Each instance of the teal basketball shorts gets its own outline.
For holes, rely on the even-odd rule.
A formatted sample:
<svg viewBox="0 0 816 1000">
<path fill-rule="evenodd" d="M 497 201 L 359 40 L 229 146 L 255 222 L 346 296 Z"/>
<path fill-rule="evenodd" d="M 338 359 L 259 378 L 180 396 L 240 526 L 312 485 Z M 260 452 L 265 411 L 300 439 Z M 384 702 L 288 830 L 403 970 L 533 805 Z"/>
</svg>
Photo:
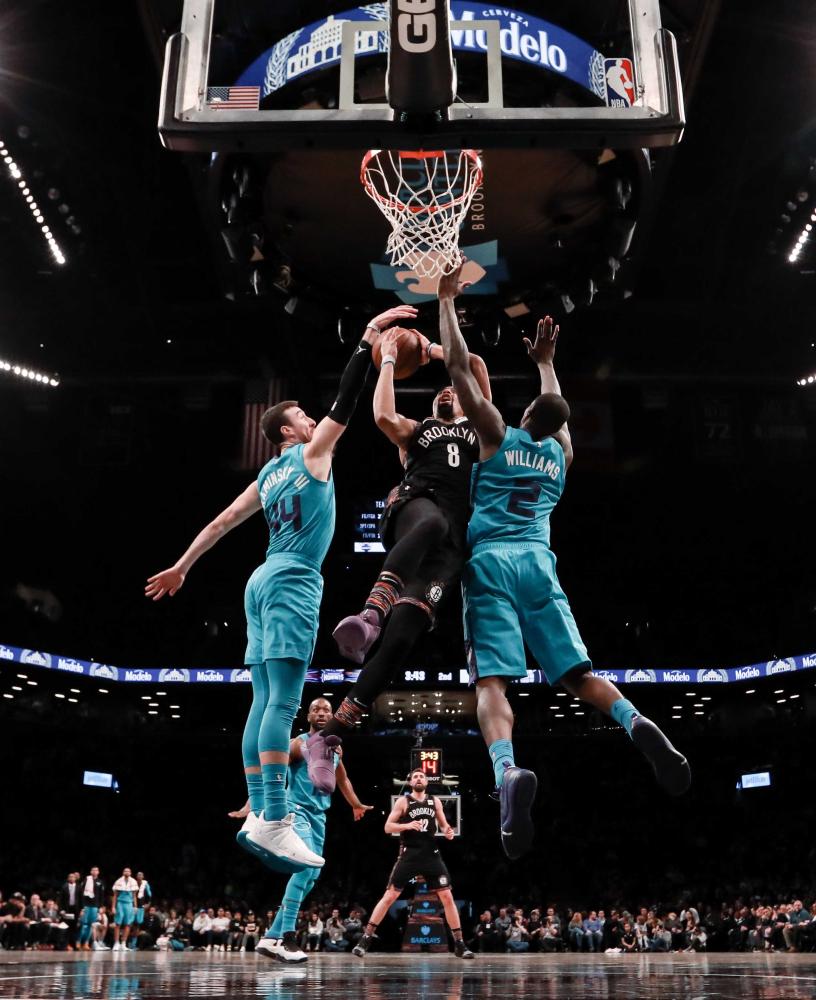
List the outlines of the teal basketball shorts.
<svg viewBox="0 0 816 1000">
<path fill-rule="evenodd" d="M 556 684 L 565 673 L 579 666 L 591 667 L 591 662 L 578 630 L 566 597 L 558 582 L 555 570 L 555 557 L 547 546 L 536 543 L 501 543 L 478 544 L 463 572 L 463 599 L 465 636 L 471 683 L 489 676 L 520 678 L 526 676 L 525 642 L 550 684 Z"/>
<path fill-rule="evenodd" d="M 245 592 L 245 609 L 247 624 L 247 645 L 245 660 L 246 665 L 259 664 L 271 659 L 292 659 L 308 664 L 311 660 L 317 636 L 319 610 L 324 582 L 318 568 L 312 563 L 291 555 L 277 556 L 271 557 L 254 571 L 247 584 Z"/>
</svg>

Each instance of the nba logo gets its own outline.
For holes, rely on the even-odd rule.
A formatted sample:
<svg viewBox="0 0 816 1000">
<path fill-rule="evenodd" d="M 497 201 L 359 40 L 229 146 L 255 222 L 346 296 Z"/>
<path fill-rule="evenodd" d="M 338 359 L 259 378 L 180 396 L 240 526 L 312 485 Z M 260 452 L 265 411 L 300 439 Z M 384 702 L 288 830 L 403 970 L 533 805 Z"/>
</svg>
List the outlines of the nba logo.
<svg viewBox="0 0 816 1000">
<path fill-rule="evenodd" d="M 604 60 L 605 83 L 606 89 L 606 102 L 608 107 L 632 107 L 636 98 L 633 64 L 629 58 L 614 58 Z"/>
</svg>

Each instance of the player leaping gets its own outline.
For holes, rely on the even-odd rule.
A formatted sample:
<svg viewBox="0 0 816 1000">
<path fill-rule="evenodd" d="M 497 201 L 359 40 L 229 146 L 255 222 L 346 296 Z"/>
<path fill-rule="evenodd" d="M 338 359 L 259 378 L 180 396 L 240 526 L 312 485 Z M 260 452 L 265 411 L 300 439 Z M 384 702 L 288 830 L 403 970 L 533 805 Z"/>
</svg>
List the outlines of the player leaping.
<svg viewBox="0 0 816 1000">
<path fill-rule="evenodd" d="M 533 772 L 515 766 L 512 742 L 513 713 L 505 692 L 508 682 L 526 675 L 524 641 L 551 684 L 560 683 L 568 692 L 614 718 L 652 765 L 659 783 L 671 794 L 682 794 L 690 784 L 689 764 L 654 723 L 645 717 L 608 681 L 595 675 L 555 570 L 556 559 L 550 548 L 550 514 L 563 493 L 566 470 L 573 458 L 568 426 L 569 408 L 560 391 L 553 365 L 558 329 L 549 317 L 539 322 L 535 342 L 524 339 L 530 357 L 539 369 L 542 393 L 527 406 L 518 428 L 507 426 L 497 408 L 484 397 L 468 363 L 468 348 L 458 327 L 454 299 L 460 289 L 460 269 L 439 279 L 440 331 L 447 366 L 465 414 L 471 419 L 480 442 L 480 461 L 474 468 L 471 496 L 473 510 L 467 534 L 471 555 L 463 573 L 463 600 L 470 672 L 477 689 L 477 716 L 492 762 L 501 804 L 501 836 L 506 855 L 517 859 L 531 847 L 534 833 L 530 813 L 538 782 Z"/>
<path fill-rule="evenodd" d="M 404 666 L 419 638 L 434 625 L 439 606 L 458 585 L 465 560 L 471 470 L 478 457 L 478 443 L 473 428 L 461 411 L 454 388 L 446 385 L 433 400 L 432 415 L 419 422 L 397 413 L 393 378 L 398 345 L 394 329 L 383 334 L 381 369 L 374 396 L 374 416 L 378 427 L 398 449 L 405 472 L 402 482 L 390 493 L 380 531 L 389 554 L 360 614 L 344 618 L 333 633 L 342 653 L 360 664 L 383 629 L 382 644 L 365 666 L 327 728 L 327 733 L 339 734 L 351 729 L 377 697 L 388 687 L 396 671 Z M 469 365 L 482 393 L 490 399 L 490 385 L 486 367 L 480 357 L 470 354 Z M 422 339 L 425 360 L 442 359 L 442 349 Z"/>
<path fill-rule="evenodd" d="M 334 532 L 335 512 L 334 485 L 331 469 L 334 449 L 351 416 L 369 368 L 372 344 L 383 328 L 398 320 L 416 316 L 415 308 L 401 305 L 382 313 L 369 324 L 340 381 L 338 395 L 327 416 L 316 424 L 293 399 L 280 402 L 265 412 L 262 419 L 263 434 L 280 449 L 280 455 L 269 462 L 246 490 L 201 532 L 174 566 L 150 578 L 144 592 L 155 600 L 177 593 L 194 562 L 226 534 L 262 508 L 271 532 L 265 561 L 250 577 L 245 594 L 248 640 L 245 661 L 251 672 L 253 699 L 243 736 L 242 749 L 251 810 L 244 827 L 246 845 L 269 866 L 291 872 L 323 866 L 323 859 L 305 845 L 294 829 L 294 817 L 287 809 L 286 784 L 291 727 L 301 698 L 307 668 L 315 643 L 323 584 L 320 569 Z M 334 788 L 334 752 L 319 732 L 305 746 L 311 778 L 320 790 L 324 781 Z"/>
</svg>

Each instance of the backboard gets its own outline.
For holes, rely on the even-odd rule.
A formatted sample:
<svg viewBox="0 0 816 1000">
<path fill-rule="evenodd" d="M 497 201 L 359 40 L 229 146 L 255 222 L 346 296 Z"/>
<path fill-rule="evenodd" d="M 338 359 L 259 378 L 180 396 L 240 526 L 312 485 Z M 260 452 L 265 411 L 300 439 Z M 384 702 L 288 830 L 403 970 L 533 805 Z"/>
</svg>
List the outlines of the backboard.
<svg viewBox="0 0 816 1000">
<path fill-rule="evenodd" d="M 158 130 L 167 148 L 189 151 L 268 151 L 299 148 L 569 148 L 620 149 L 670 145 L 680 140 L 685 119 L 675 39 L 662 27 L 658 0 L 594 0 L 593 4 L 532 0 L 513 7 L 489 7 L 463 0 L 395 0 L 347 8 L 346 4 L 244 4 L 240 20 L 228 0 L 185 0 L 180 30 L 167 41 Z M 414 86 L 441 95 L 427 114 L 405 115 L 405 90 Z M 289 12 L 279 18 L 269 11 L 280 5 Z M 310 9 L 323 15 L 308 21 Z"/>
</svg>

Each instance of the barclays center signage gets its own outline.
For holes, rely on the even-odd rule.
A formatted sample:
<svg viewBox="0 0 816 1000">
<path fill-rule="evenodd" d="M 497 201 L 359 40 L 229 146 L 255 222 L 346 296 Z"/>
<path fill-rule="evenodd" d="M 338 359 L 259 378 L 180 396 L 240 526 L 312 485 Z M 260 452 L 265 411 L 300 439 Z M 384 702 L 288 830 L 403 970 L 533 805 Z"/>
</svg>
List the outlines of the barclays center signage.
<svg viewBox="0 0 816 1000">
<path fill-rule="evenodd" d="M 633 104 L 634 84 L 630 59 L 608 58 L 585 41 L 556 25 L 521 11 L 501 6 L 483 6 L 458 0 L 451 0 L 452 21 L 459 22 L 493 20 L 499 22 L 502 56 L 554 72 L 572 81 L 608 105 Z M 236 85 L 260 87 L 263 98 L 308 74 L 340 63 L 342 48 L 342 22 L 359 22 L 362 30 L 366 23 L 388 20 L 388 3 L 371 3 L 333 15 L 292 32 L 263 53 L 235 81 Z M 388 48 L 388 32 L 359 30 L 355 34 L 355 59 L 386 52 Z M 486 32 L 462 27 L 450 31 L 454 52 L 487 51 Z"/>
</svg>

